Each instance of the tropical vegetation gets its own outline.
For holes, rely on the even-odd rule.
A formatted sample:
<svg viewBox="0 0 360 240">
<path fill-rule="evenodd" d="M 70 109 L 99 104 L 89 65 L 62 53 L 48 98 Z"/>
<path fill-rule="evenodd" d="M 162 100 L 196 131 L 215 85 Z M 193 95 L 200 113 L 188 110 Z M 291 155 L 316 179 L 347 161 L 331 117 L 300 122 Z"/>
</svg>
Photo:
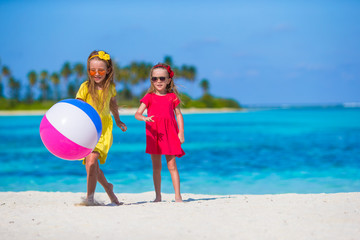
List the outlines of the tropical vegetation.
<svg viewBox="0 0 360 240">
<path fill-rule="evenodd" d="M 78 63 L 72 64 L 66 61 L 59 72 L 50 72 L 46 70 L 38 72 L 31 70 L 27 75 L 27 84 L 22 87 L 22 81 L 14 78 L 10 69 L 5 65 L 1 65 L 0 84 L 0 109 L 5 110 L 44 109 L 48 109 L 56 102 L 62 99 L 75 97 L 77 90 L 82 82 L 87 79 L 86 66 L 82 63 Z M 133 90 L 135 88 L 148 80 L 149 74 L 152 64 L 145 62 L 132 62 L 128 65 L 122 66 L 115 62 L 114 65 L 115 73 L 114 78 L 118 91 L 117 96 L 120 107 L 138 107 L 140 98 L 146 93 L 135 94 Z M 180 93 L 184 108 L 241 108 L 240 104 L 234 100 L 214 97 L 209 93 L 210 85 L 208 79 L 202 79 L 199 84 L 204 94 L 198 99 L 193 99 L 185 93 Z M 191 82 L 195 82 L 197 78 L 196 73 L 196 67 L 191 65 L 186 65 L 178 66 L 174 65 L 171 56 L 166 56 L 163 61 L 168 64 L 173 68 L 176 77 Z"/>
</svg>

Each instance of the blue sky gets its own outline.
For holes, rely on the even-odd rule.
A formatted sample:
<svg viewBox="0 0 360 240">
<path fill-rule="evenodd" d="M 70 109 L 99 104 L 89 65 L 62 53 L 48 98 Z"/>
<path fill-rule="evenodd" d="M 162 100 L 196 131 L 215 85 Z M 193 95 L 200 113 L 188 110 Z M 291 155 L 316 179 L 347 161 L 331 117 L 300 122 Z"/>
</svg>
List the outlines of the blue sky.
<svg viewBox="0 0 360 240">
<path fill-rule="evenodd" d="M 31 70 L 40 71 L 45 69 L 51 72 L 58 71 L 67 60 L 72 63 L 85 62 L 90 52 L 95 49 L 104 49 L 123 66 L 133 61 L 145 61 L 155 64 L 163 60 L 164 56 L 171 55 L 176 65 L 189 64 L 197 67 L 197 82 L 190 84 L 178 80 L 181 90 L 195 97 L 201 96 L 199 81 L 204 78 L 210 80 L 210 92 L 216 96 L 233 98 L 246 105 L 257 104 L 267 105 L 278 104 L 327 104 L 347 102 L 360 102 L 360 1 L 350 0 L 306 1 L 258 1 L 227 0 L 219 1 L 109 1 L 81 1 L 10 0 L 0 2 L 0 25 L 2 32 L 0 39 L 0 63 L 9 66 L 16 78 L 25 81 L 27 73 Z"/>
</svg>

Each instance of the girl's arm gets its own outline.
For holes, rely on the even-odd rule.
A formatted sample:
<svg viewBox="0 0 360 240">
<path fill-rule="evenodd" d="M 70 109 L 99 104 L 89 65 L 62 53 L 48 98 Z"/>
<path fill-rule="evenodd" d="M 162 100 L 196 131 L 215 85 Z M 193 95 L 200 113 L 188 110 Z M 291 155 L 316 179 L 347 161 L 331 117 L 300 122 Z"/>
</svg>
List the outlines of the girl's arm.
<svg viewBox="0 0 360 240">
<path fill-rule="evenodd" d="M 145 111 L 146 107 L 147 106 L 143 103 L 141 103 L 136 113 L 135 114 L 135 118 L 140 121 L 150 122 L 154 122 L 153 117 L 154 116 L 148 117 L 143 116 L 143 112 Z"/>
<path fill-rule="evenodd" d="M 110 101 L 110 110 L 113 115 L 117 126 L 124 132 L 127 130 L 127 127 L 120 119 L 118 108 L 118 106 L 116 101 L 116 97 L 112 97 Z"/>
<path fill-rule="evenodd" d="M 175 109 L 175 113 L 179 128 L 179 131 L 178 136 L 180 140 L 180 141 L 182 145 L 185 141 L 184 134 L 184 122 L 180 107 L 178 105 Z"/>
</svg>

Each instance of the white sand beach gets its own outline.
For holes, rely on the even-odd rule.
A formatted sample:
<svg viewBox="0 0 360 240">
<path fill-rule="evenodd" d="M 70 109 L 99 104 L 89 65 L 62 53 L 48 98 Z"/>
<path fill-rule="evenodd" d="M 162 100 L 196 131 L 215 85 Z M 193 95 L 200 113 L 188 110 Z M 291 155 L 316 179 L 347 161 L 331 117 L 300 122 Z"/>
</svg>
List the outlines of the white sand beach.
<svg viewBox="0 0 360 240">
<path fill-rule="evenodd" d="M 183 194 L 184 203 L 178 203 L 172 202 L 173 194 L 163 194 L 163 203 L 152 203 L 154 192 L 149 192 L 138 194 L 117 194 L 118 198 L 126 204 L 119 206 L 108 206 L 109 201 L 105 193 L 96 193 L 96 199 L 105 205 L 88 207 L 75 205 L 82 201 L 86 193 L 43 192 L 0 192 L 0 240 L 29 239 L 126 239 L 262 239 L 306 240 L 321 239 L 360 240 L 360 193 L 314 194 L 247 195 L 232 195 L 226 196 Z"/>
</svg>

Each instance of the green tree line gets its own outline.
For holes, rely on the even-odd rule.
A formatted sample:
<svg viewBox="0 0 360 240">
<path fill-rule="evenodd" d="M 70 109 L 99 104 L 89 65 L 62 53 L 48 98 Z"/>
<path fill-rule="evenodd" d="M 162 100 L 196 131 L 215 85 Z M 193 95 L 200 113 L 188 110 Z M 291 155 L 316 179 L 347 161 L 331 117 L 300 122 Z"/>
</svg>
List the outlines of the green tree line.
<svg viewBox="0 0 360 240">
<path fill-rule="evenodd" d="M 65 98 L 74 98 L 81 83 L 87 79 L 86 65 L 79 63 L 72 64 L 69 62 L 65 62 L 59 71 L 51 73 L 45 69 L 39 72 L 32 70 L 27 74 L 28 87 L 25 91 L 25 94 L 21 95 L 21 81 L 14 78 L 10 69 L 4 65 L 1 66 L 0 82 L 0 109 L 47 109 L 52 106 L 55 102 Z M 114 66 L 114 78 L 117 88 L 121 88 L 116 95 L 121 107 L 138 107 L 139 99 L 146 93 L 143 92 L 137 95 L 133 93 L 133 87 L 149 80 L 149 73 L 153 64 L 141 61 L 142 62 L 133 62 L 124 66 L 120 66 L 118 62 L 113 62 Z M 198 99 L 193 99 L 185 93 L 181 93 L 181 99 L 185 108 L 195 107 L 200 108 L 240 108 L 240 105 L 234 100 L 213 97 L 209 92 L 210 85 L 208 79 L 202 79 L 199 85 L 203 91 L 203 96 Z M 163 61 L 170 65 L 175 73 L 175 77 L 183 79 L 190 82 L 195 82 L 197 77 L 197 71 L 195 66 L 185 64 L 180 66 L 174 65 L 171 56 L 166 56 Z"/>
</svg>

